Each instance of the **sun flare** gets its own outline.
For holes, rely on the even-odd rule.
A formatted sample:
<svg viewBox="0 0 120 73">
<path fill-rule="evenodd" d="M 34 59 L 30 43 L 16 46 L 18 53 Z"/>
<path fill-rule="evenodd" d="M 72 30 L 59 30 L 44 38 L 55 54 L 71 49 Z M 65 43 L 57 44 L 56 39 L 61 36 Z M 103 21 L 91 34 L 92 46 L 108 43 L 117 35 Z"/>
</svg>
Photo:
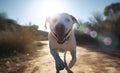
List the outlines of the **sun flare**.
<svg viewBox="0 0 120 73">
<path fill-rule="evenodd" d="M 42 3 L 41 7 L 42 9 L 42 14 L 45 16 L 49 16 L 57 13 L 64 12 L 64 11 L 66 8 L 66 7 L 63 3 L 58 0 L 44 0 Z"/>
<path fill-rule="evenodd" d="M 51 16 L 58 13 L 65 12 L 66 8 L 66 6 L 62 1 L 58 0 L 43 0 L 43 1 L 40 6 L 41 8 L 41 12 L 40 12 L 43 18 L 42 17 L 43 21 L 45 21 L 47 17 Z M 51 30 L 47 29 L 48 32 Z"/>
<path fill-rule="evenodd" d="M 44 26 L 46 18 L 53 15 L 58 13 L 67 12 L 66 10 L 69 9 L 67 3 L 65 1 L 59 0 L 42 0 L 38 1 L 33 1 L 33 2 L 29 4 L 29 7 L 27 11 L 27 15 L 35 19 L 31 21 L 35 22 L 39 27 L 39 30 L 50 31 L 48 29 L 46 30 Z"/>
</svg>

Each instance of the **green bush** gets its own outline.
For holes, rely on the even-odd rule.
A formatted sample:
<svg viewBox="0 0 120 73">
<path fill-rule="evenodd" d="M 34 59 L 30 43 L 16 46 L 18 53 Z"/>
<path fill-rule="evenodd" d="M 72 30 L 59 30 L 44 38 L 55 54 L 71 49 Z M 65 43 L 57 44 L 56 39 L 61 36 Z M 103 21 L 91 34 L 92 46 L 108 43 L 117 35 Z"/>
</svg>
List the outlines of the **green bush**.
<svg viewBox="0 0 120 73">
<path fill-rule="evenodd" d="M 89 35 L 85 34 L 76 34 L 78 33 L 75 34 L 76 40 L 78 45 L 84 44 L 85 45 L 94 45 L 92 44 L 97 45 L 98 45 L 98 43 L 97 39 L 93 38 Z"/>
</svg>

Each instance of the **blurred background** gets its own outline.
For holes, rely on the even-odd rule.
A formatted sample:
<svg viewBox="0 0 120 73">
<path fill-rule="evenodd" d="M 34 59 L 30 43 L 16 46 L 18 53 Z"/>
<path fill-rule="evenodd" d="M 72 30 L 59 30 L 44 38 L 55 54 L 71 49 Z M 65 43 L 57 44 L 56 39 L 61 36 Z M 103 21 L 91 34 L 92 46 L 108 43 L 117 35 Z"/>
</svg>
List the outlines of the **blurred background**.
<svg viewBox="0 0 120 73">
<path fill-rule="evenodd" d="M 79 22 L 81 27 L 78 30 L 77 28 L 79 25 L 74 25 L 74 30 L 75 28 L 77 42 L 80 44 L 90 44 L 99 45 L 100 47 L 107 48 L 110 50 L 118 49 L 118 48 L 120 44 L 120 20 L 120 1 L 118 0 L 99 0 L 101 1 L 93 0 L 70 0 L 29 0 L 25 0 L 27 1 L 21 0 L 18 1 L 14 0 L 0 0 L 0 29 L 1 31 L 10 29 L 10 30 L 14 29 L 15 30 L 19 28 L 19 27 L 30 28 L 33 30 L 31 31 L 37 32 L 37 35 L 40 35 L 39 39 L 46 39 L 46 35 L 48 34 L 43 35 L 43 31 L 48 32 L 50 32 L 44 28 L 44 24 L 45 20 L 47 17 L 57 13 L 65 12 L 71 14 L 77 18 Z M 42 34 L 40 33 L 41 31 L 42 33 Z"/>
</svg>

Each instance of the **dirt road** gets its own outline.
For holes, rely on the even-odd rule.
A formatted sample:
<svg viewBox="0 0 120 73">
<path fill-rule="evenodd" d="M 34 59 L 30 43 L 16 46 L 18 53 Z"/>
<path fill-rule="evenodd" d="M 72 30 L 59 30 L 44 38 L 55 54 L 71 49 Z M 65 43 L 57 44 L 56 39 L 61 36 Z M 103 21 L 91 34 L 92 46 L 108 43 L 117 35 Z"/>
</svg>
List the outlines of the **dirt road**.
<svg viewBox="0 0 120 73">
<path fill-rule="evenodd" d="M 91 50 L 88 49 L 90 48 L 80 47 L 78 45 L 77 50 L 77 61 L 73 68 L 71 70 L 75 73 L 120 73 L 120 58 L 116 58 L 112 56 L 110 56 L 104 53 L 98 52 Z M 28 63 L 28 66 L 24 72 L 25 73 L 55 73 L 55 66 L 54 61 L 52 56 L 50 55 L 48 46 L 48 42 L 44 41 L 46 42 L 42 42 L 47 44 L 43 46 L 41 50 L 40 48 L 38 51 L 39 52 L 38 57 L 33 59 L 34 60 L 30 60 Z M 71 58 L 68 52 L 67 55 L 67 59 L 68 63 L 70 59 Z M 68 73 L 64 70 L 59 73 Z M 64 57 L 62 56 L 64 55 L 60 54 L 62 58 Z"/>
</svg>

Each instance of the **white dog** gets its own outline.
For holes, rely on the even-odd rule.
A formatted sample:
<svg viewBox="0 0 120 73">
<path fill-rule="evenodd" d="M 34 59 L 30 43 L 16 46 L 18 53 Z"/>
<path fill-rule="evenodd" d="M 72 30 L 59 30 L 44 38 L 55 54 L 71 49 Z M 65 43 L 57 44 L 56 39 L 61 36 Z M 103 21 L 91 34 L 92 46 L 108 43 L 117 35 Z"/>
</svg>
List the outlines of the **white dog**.
<svg viewBox="0 0 120 73">
<path fill-rule="evenodd" d="M 59 73 L 59 70 L 63 70 L 66 66 L 65 64 L 60 57 L 58 53 L 58 51 L 59 51 L 63 52 L 70 51 L 72 58 L 72 59 L 69 64 L 69 68 L 73 67 L 74 63 L 75 65 L 76 59 L 76 42 L 74 34 L 73 25 L 74 23 L 78 23 L 77 22 L 76 18 L 71 15 L 70 15 L 66 13 L 60 13 L 62 14 L 58 14 L 52 17 L 47 18 L 45 24 L 45 28 L 47 23 L 48 25 L 49 23 L 50 31 L 48 36 L 49 40 L 49 43 L 50 51 L 55 60 L 56 68 L 56 69 L 58 72 Z"/>
</svg>

